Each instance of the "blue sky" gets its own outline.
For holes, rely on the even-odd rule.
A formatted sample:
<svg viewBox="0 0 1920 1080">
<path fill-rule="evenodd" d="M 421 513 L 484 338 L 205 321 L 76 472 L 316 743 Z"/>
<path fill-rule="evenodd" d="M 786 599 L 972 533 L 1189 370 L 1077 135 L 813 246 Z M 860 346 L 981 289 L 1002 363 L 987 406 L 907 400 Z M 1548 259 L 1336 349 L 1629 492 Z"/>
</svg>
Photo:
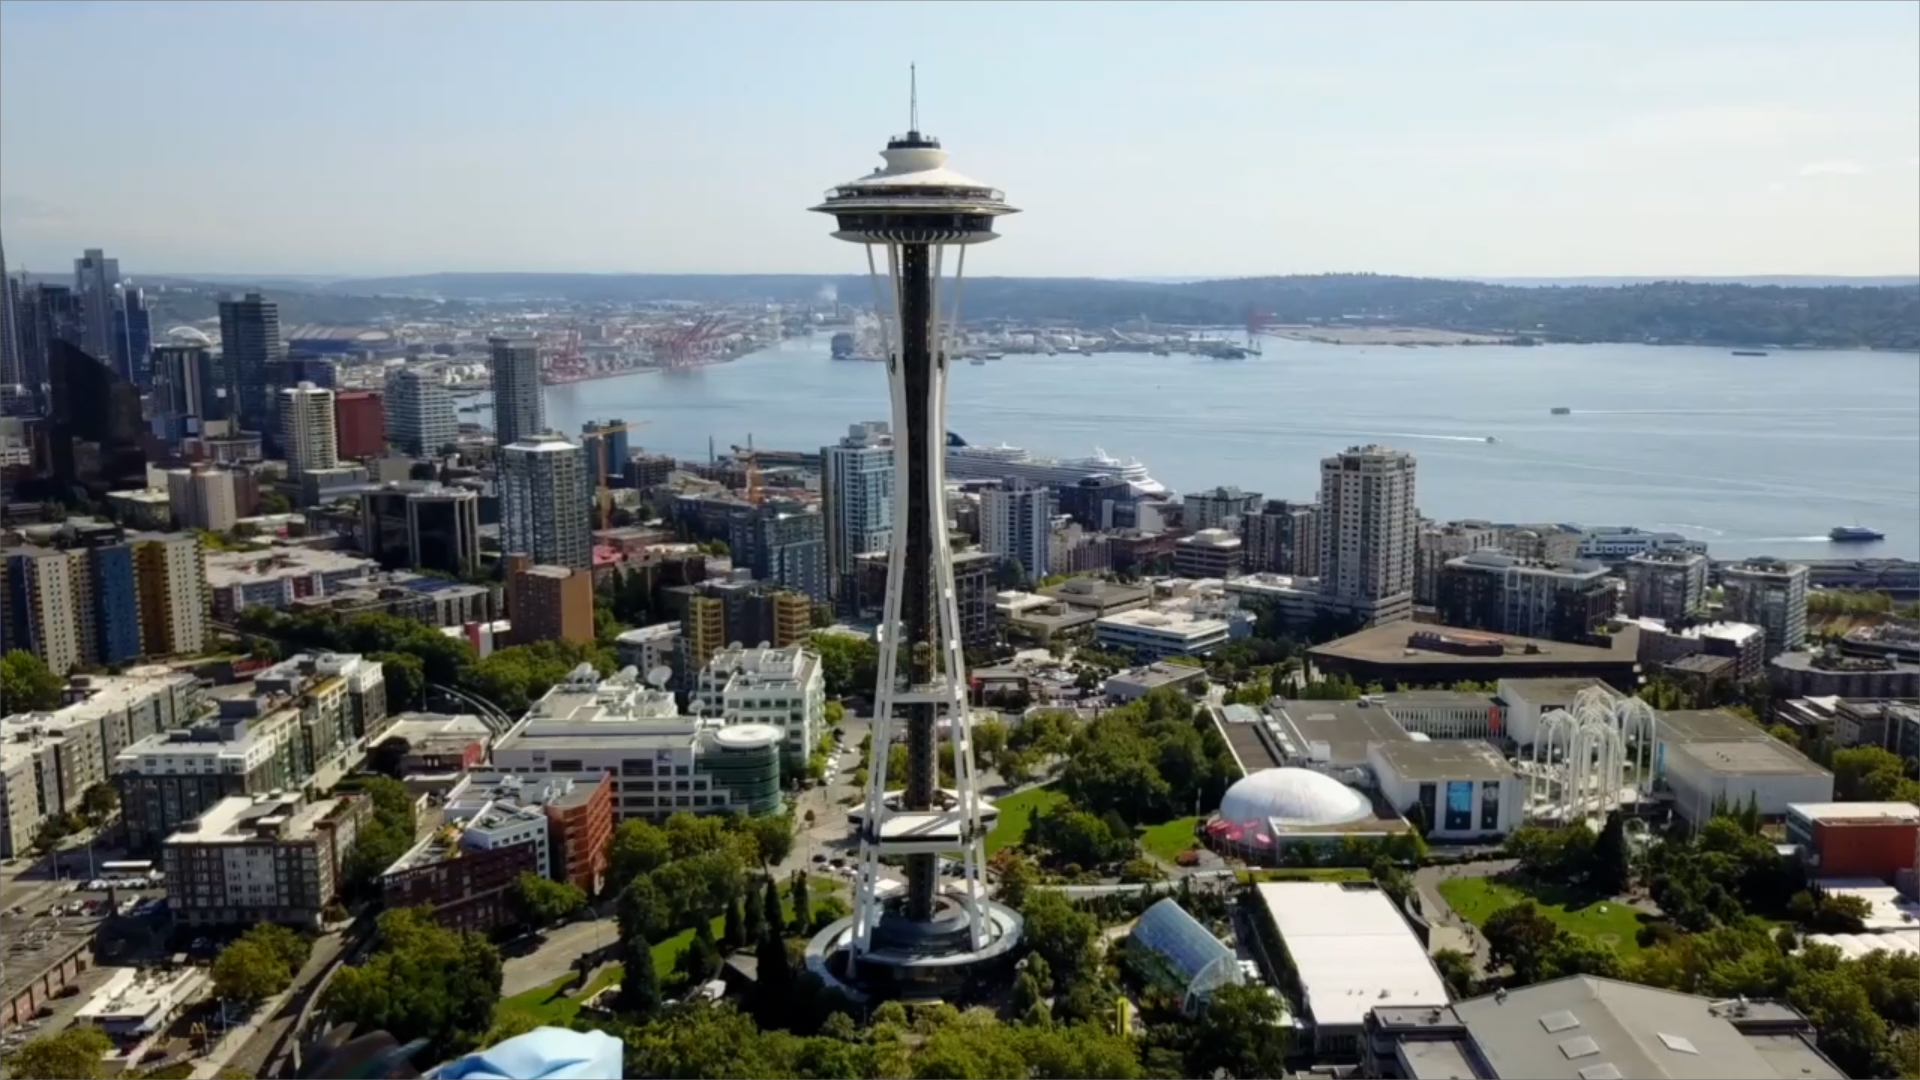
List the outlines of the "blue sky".
<svg viewBox="0 0 1920 1080">
<path fill-rule="evenodd" d="M 53 269 L 92 245 L 119 256 L 127 272 L 378 273 L 454 270 L 849 272 L 858 258 L 805 209 L 829 185 L 869 171 L 887 134 L 906 126 L 906 63 L 919 62 L 923 127 L 945 140 L 957 169 L 1003 187 L 1024 210 L 976 263 L 978 273 L 1125 276 L 1231 275 L 1360 270 L 1435 275 L 1920 274 L 1920 6 L 1911 2 L 1486 4 L 1454 3 L 617 3 L 49 2 L 0 2 L 0 226 L 11 265 Z"/>
</svg>

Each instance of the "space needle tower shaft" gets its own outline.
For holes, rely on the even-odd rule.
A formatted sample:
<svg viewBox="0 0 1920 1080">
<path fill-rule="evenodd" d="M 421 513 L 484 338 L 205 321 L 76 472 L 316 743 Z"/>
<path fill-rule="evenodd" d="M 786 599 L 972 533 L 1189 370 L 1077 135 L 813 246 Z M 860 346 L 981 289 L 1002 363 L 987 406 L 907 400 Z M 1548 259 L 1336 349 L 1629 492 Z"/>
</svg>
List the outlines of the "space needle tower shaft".
<svg viewBox="0 0 1920 1080">
<path fill-rule="evenodd" d="M 951 171 L 939 141 L 918 131 L 917 98 L 907 134 L 890 139 L 875 172 L 834 188 L 814 210 L 834 216 L 836 238 L 864 245 L 881 323 L 894 427 L 894 516 L 879 653 L 868 791 L 861 819 L 861 871 L 851 946 L 856 956 L 886 952 L 936 953 L 944 941 L 961 950 L 982 948 L 991 929 L 983 913 L 984 831 L 966 707 L 967 687 L 944 499 L 947 378 L 967 246 L 994 239 L 993 219 L 1014 212 L 1000 191 Z M 882 899 L 881 860 L 897 859 L 905 866 L 905 888 L 896 898 Z M 943 730 L 951 747 L 953 788 L 942 787 L 939 754 Z M 905 776 L 889 775 L 889 753 L 894 743 L 905 743 Z M 941 856 L 951 856 L 960 869 L 953 888 L 942 890 Z"/>
</svg>

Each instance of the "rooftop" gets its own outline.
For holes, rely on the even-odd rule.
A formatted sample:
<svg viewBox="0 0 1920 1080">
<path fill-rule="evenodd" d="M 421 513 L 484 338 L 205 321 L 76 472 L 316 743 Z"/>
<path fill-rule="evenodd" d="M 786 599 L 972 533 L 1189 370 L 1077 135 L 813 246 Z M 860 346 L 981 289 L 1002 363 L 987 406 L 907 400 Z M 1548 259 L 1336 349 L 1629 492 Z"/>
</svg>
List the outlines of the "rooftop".
<svg viewBox="0 0 1920 1080">
<path fill-rule="evenodd" d="M 1661 742 L 1671 743 L 1744 741 L 1767 738 L 1765 732 L 1756 725 L 1733 713 L 1723 709 L 1673 710 L 1658 712 L 1658 735 Z"/>
<path fill-rule="evenodd" d="M 1090 577 L 1077 577 L 1057 585 L 1038 590 L 1041 595 L 1075 606 L 1084 606 L 1104 609 L 1127 603 L 1144 603 L 1151 598 L 1151 589 Z"/>
<path fill-rule="evenodd" d="M 1672 753 L 1696 762 L 1708 771 L 1737 776 L 1831 776 L 1829 772 L 1794 749 L 1767 736 L 1751 741 L 1696 741 L 1670 747 Z"/>
<path fill-rule="evenodd" d="M 1310 649 L 1310 655 L 1338 660 L 1408 666 L 1431 665 L 1498 665 L 1635 664 L 1638 645 L 1638 630 L 1631 628 L 1613 636 L 1610 648 L 1434 625 L 1393 622 L 1375 626 Z M 1477 647 L 1496 646 L 1499 651 L 1488 656 L 1438 647 L 1448 641 Z"/>
<path fill-rule="evenodd" d="M 1315 1025 L 1359 1026 L 1372 1008 L 1390 1005 L 1446 1005 L 1449 1000 L 1445 985 L 1412 929 L 1386 895 L 1368 883 L 1283 882 L 1258 884 L 1258 893 L 1298 977 L 1303 1002 Z"/>
<path fill-rule="evenodd" d="M 1411 737 L 1386 710 L 1364 701 L 1283 701 L 1276 711 L 1277 730 L 1272 730 L 1289 758 L 1306 758 L 1341 766 L 1356 766 L 1366 764 L 1368 747 L 1391 742 L 1412 742 Z"/>
<path fill-rule="evenodd" d="M 525 807 L 552 806 L 565 809 L 586 805 L 594 796 L 597 787 L 566 776 L 520 775 L 509 773 L 473 773 L 445 797 L 445 815 L 450 819 L 474 816 L 495 805 Z"/>
<path fill-rule="evenodd" d="M 1707 1080 L 1782 1078 L 1844 1080 L 1844 1075 L 1806 1042 L 1764 1031 L 1748 1035 L 1735 1022 L 1791 1022 L 1802 1018 L 1790 1009 L 1770 1002 L 1720 1003 L 1701 997 L 1589 976 L 1577 976 L 1456 1003 L 1451 1009 L 1467 1027 L 1468 1037 L 1494 1077 L 1506 1080 L 1602 1080 L 1609 1078 Z"/>
<path fill-rule="evenodd" d="M 382 743 L 399 737 L 416 747 L 435 740 L 470 739 L 485 740 L 491 736 L 493 730 L 480 717 L 470 714 L 449 714 L 418 712 L 401 713 L 390 723 L 381 739 Z"/>
<path fill-rule="evenodd" d="M 1172 635 L 1191 637 L 1227 632 L 1230 624 L 1221 620 L 1202 617 L 1179 611 L 1136 609 L 1103 616 L 1096 621 L 1096 626 L 1123 628 Z"/>
<path fill-rule="evenodd" d="M 1877 878 L 1821 878 L 1817 883 L 1829 896 L 1854 896 L 1868 905 L 1869 913 L 1864 920 L 1866 929 L 1871 932 L 1900 931 L 1920 929 L 1920 902 L 1907 898 L 1894 887 Z"/>
<path fill-rule="evenodd" d="M 1516 678 L 1500 679 L 1498 686 L 1504 692 L 1510 689 L 1527 700 L 1544 708 L 1572 704 L 1581 692 L 1588 689 L 1600 689 L 1617 698 L 1622 695 L 1600 679 L 1591 677 L 1570 678 Z"/>
<path fill-rule="evenodd" d="M 1750 624 L 1727 621 L 1696 623 L 1676 629 L 1670 628 L 1664 620 L 1648 617 L 1632 618 L 1620 617 L 1615 620 L 1616 624 L 1632 624 L 1647 632 L 1659 633 L 1691 639 L 1711 639 L 1728 641 L 1738 645 L 1755 638 L 1764 636 L 1764 629 Z"/>
<path fill-rule="evenodd" d="M 1514 767 L 1491 744 L 1481 740 L 1449 741 L 1393 741 L 1381 743 L 1376 750 L 1400 776 L 1416 781 L 1467 780 L 1501 780 L 1515 775 Z"/>
<path fill-rule="evenodd" d="M 352 572 L 367 574 L 380 569 L 374 560 L 343 552 L 302 547 L 278 547 L 264 550 L 231 552 L 209 552 L 206 557 L 206 578 L 209 588 L 220 588 L 251 584 L 260 584 L 290 576 Z"/>
<path fill-rule="evenodd" d="M 1206 677 L 1205 668 L 1163 663 L 1155 663 L 1146 666 L 1116 673 L 1108 679 L 1109 683 L 1119 682 L 1131 686 L 1138 686 L 1150 690 L 1165 686 L 1178 685 Z"/>
<path fill-rule="evenodd" d="M 1828 803 L 1795 803 L 1788 806 L 1789 817 L 1797 816 L 1807 820 L 1828 823 L 1896 822 L 1920 822 L 1920 807 L 1912 803 L 1896 802 L 1832 802 Z"/>
<path fill-rule="evenodd" d="M 327 798 L 308 804 L 300 794 L 284 795 L 233 796 L 220 800 L 195 819 L 168 837 L 167 844 L 240 844 L 271 840 L 300 840 L 311 836 L 317 825 L 352 803 L 350 798 Z"/>
</svg>

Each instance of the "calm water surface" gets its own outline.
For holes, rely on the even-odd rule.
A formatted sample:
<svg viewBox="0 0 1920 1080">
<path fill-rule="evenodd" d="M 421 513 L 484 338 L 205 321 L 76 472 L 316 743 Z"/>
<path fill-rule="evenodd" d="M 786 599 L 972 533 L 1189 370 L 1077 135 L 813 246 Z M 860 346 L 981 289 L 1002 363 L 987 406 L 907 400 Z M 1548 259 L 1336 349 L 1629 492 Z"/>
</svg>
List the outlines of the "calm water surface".
<svg viewBox="0 0 1920 1080">
<path fill-rule="evenodd" d="M 1812 558 L 1846 555 L 1920 556 L 1920 357 L 1893 352 L 1780 352 L 1764 358 L 1731 356 L 1726 350 L 1625 345 L 1420 348 L 1333 346 L 1268 340 L 1262 355 L 1240 362 L 1133 354 L 1022 356 L 955 369 L 948 424 L 972 442 L 1009 443 L 1050 456 L 1084 456 L 1099 447 L 1119 458 L 1138 457 L 1175 492 L 1231 483 L 1275 497 L 1313 498 L 1320 457 L 1354 443 L 1377 442 L 1417 454 L 1420 509 L 1430 517 L 1636 525 L 1677 531 L 1708 541 L 1716 558 L 1765 553 Z M 833 441 L 854 421 L 887 418 L 886 382 L 878 364 L 831 361 L 825 333 L 717 366 L 674 374 L 644 374 L 546 389 L 549 422 L 571 433 L 594 417 L 646 421 L 632 445 L 692 458 L 748 440 L 768 449 L 813 449 Z M 1888 534 L 1883 543 L 1833 546 L 1824 534 L 1842 523 L 1871 526 Z"/>
</svg>

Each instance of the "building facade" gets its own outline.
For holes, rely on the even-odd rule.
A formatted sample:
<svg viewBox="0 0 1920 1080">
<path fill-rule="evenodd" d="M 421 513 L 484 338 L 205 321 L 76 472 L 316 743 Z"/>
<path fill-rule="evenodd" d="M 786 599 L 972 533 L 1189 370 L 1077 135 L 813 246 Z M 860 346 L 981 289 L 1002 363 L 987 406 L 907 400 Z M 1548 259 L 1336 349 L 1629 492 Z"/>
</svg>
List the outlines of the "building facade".
<svg viewBox="0 0 1920 1080">
<path fill-rule="evenodd" d="M 382 395 L 375 391 L 335 391 L 334 398 L 338 458 L 351 460 L 376 457 L 386 450 L 385 421 Z"/>
<path fill-rule="evenodd" d="M 1436 602 L 1443 625 L 1561 641 L 1580 641 L 1589 638 L 1616 613 L 1617 590 L 1605 567 L 1596 563 L 1552 564 L 1524 560 L 1488 548 L 1446 562 L 1440 575 Z"/>
<path fill-rule="evenodd" d="M 431 457 L 456 440 L 458 433 L 457 415 L 451 392 L 446 385 L 444 369 L 437 365 L 413 365 L 393 369 L 386 375 L 384 403 L 387 442 L 412 457 Z"/>
<path fill-rule="evenodd" d="M 169 907 L 174 920 L 189 926 L 278 924 L 319 930 L 325 909 L 338 900 L 345 877 L 346 862 L 372 812 L 372 799 L 361 797 L 325 798 L 312 802 L 297 795 L 228 796 L 164 840 L 161 862 L 167 875 Z"/>
<path fill-rule="evenodd" d="M 1242 517 L 1242 533 L 1245 543 L 1247 571 L 1307 577 L 1317 577 L 1320 560 L 1316 504 L 1268 499 L 1259 510 Z"/>
<path fill-rule="evenodd" d="M 1723 614 L 1728 619 L 1760 626 L 1766 632 L 1767 657 L 1801 648 L 1806 641 L 1808 567 L 1768 558 L 1756 558 L 1723 569 L 1721 575 L 1724 594 Z"/>
<path fill-rule="evenodd" d="M 829 566 L 826 516 L 817 510 L 794 503 L 775 501 L 756 506 L 734 517 L 730 523 L 730 547 L 734 566 L 750 568 L 756 579 L 772 582 L 822 603 L 829 601 Z"/>
<path fill-rule="evenodd" d="M 761 724 L 778 728 L 783 734 L 782 751 L 788 773 L 804 776 L 824 726 L 825 684 L 820 656 L 798 645 L 783 648 L 728 647 L 712 656 L 699 678 L 692 696 L 692 706 L 699 716 L 717 716 L 726 724 Z"/>
<path fill-rule="evenodd" d="M 850 427 L 849 433 L 836 445 L 821 449 L 821 514 L 824 520 L 828 586 L 836 599 L 841 596 L 843 580 L 855 571 L 855 557 L 872 552 L 888 551 L 891 536 L 894 475 L 893 451 L 885 422 L 871 421 Z"/>
<path fill-rule="evenodd" d="M 1437 604 L 1440 575 L 1443 567 L 1450 560 L 1481 550 L 1496 547 L 1498 542 L 1498 529 L 1487 521 L 1459 521 L 1440 523 L 1422 520 L 1416 535 L 1415 604 L 1431 606 Z"/>
<path fill-rule="evenodd" d="M 336 468 L 339 464 L 334 391 L 316 386 L 310 381 L 278 391 L 278 414 L 281 448 L 288 465 L 289 477 L 297 478 L 311 471 Z"/>
<path fill-rule="evenodd" d="M 1620 572 L 1626 583 L 1623 599 L 1623 612 L 1629 616 L 1674 621 L 1698 617 L 1704 612 L 1708 567 L 1706 555 L 1681 549 L 1659 548 L 1629 555 L 1621 565 Z"/>
<path fill-rule="evenodd" d="M 528 554 L 536 564 L 591 569 L 593 499 L 583 449 L 555 433 L 545 431 L 502 446 L 500 539 L 502 552 Z"/>
<path fill-rule="evenodd" d="M 506 556 L 507 604 L 515 641 L 524 645 L 549 640 L 560 640 L 589 645 L 595 640 L 593 607 L 594 597 L 591 571 L 561 566 L 536 565 L 524 554 L 515 553 Z"/>
<path fill-rule="evenodd" d="M 537 343 L 528 339 L 493 337 L 489 339 L 491 357 L 491 382 L 494 416 L 494 433 L 497 444 L 502 447 L 547 431 L 540 375 L 540 349 Z"/>
<path fill-rule="evenodd" d="M 1416 461 L 1410 453 L 1372 445 L 1356 446 L 1323 460 L 1318 518 L 1321 566 L 1320 583 L 1324 601 L 1333 611 L 1374 625 L 1410 618 L 1413 599 L 1415 541 L 1418 519 L 1416 507 Z"/>
<path fill-rule="evenodd" d="M 1006 560 L 1017 561 L 1030 577 L 1045 577 L 1050 561 L 1051 522 L 1053 511 L 1051 490 L 1014 479 L 998 487 L 981 492 L 980 515 L 981 549 Z"/>
<path fill-rule="evenodd" d="M 218 307 L 221 336 L 219 377 L 240 429 L 252 432 L 269 432 L 274 381 L 287 355 L 281 335 L 277 304 L 267 300 L 259 293 L 246 293 L 242 298 L 222 298 Z"/>
<path fill-rule="evenodd" d="M 415 568 L 462 576 L 472 573 L 478 568 L 480 559 L 480 497 L 477 491 L 435 484 L 407 494 L 405 501 L 407 544 L 410 563 Z"/>
</svg>

